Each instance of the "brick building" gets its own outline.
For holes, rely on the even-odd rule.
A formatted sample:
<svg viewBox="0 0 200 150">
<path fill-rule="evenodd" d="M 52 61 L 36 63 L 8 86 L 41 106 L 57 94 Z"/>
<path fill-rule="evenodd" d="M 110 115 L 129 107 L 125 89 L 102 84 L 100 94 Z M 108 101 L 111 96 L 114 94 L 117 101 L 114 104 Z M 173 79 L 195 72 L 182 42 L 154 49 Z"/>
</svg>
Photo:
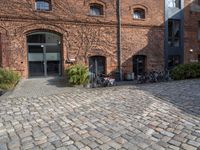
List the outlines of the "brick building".
<svg viewBox="0 0 200 150">
<path fill-rule="evenodd" d="M 136 75 L 145 71 L 160 69 L 181 63 L 191 61 L 195 61 L 199 53 L 198 31 L 199 29 L 198 13 L 199 9 L 198 2 L 192 2 L 188 0 L 183 1 L 171 0 L 126 0 L 122 1 L 116 0 L 55 0 L 2 0 L 0 4 L 0 61 L 1 67 L 9 67 L 20 72 L 24 78 L 35 76 L 63 75 L 65 70 L 71 63 L 76 62 L 86 63 L 89 67 L 91 71 L 109 74 L 117 71 L 121 72 L 123 78 L 127 78 L 133 71 Z M 178 24 L 181 30 L 178 30 L 173 20 L 181 20 Z M 175 32 L 170 35 L 169 28 Z M 177 46 L 177 39 L 179 44 Z"/>
</svg>

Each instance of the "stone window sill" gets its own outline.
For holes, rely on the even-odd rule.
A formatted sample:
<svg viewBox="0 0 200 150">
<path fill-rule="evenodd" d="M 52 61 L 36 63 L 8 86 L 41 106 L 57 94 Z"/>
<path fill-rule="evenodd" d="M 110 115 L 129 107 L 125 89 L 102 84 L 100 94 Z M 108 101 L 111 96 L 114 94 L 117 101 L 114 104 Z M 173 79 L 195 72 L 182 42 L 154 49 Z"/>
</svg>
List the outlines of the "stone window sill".
<svg viewBox="0 0 200 150">
<path fill-rule="evenodd" d="M 146 17 L 145 19 L 139 19 L 133 18 L 134 21 L 146 21 Z"/>
<path fill-rule="evenodd" d="M 92 17 L 100 18 L 104 18 L 106 16 L 104 15 L 95 15 L 87 14 L 87 16 Z"/>
</svg>

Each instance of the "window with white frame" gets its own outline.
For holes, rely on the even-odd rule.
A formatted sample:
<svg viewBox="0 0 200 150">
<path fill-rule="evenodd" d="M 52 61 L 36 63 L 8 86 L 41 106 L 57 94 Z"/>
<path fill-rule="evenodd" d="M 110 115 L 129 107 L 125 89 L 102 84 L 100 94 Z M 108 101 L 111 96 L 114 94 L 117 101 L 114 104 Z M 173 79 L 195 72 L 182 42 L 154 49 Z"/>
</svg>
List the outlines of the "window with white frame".
<svg viewBox="0 0 200 150">
<path fill-rule="evenodd" d="M 140 8 L 135 8 L 133 11 L 133 18 L 136 19 L 145 19 L 145 10 Z"/>
<path fill-rule="evenodd" d="M 90 4 L 90 15 L 95 16 L 100 16 L 104 15 L 103 5 L 94 3 L 95 4 Z"/>
<path fill-rule="evenodd" d="M 36 10 L 46 11 L 50 11 L 51 9 L 51 1 L 49 0 L 36 0 L 35 6 L 36 8 Z"/>
<path fill-rule="evenodd" d="M 173 8 L 181 8 L 181 0 L 168 0 L 168 7 Z"/>
</svg>

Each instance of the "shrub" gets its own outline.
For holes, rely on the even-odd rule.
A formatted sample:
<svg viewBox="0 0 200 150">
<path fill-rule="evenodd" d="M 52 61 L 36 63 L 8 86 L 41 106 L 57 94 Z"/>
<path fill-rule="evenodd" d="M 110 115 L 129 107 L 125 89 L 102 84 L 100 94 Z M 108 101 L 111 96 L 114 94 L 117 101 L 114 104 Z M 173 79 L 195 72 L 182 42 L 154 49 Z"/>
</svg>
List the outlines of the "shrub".
<svg viewBox="0 0 200 150">
<path fill-rule="evenodd" d="M 179 65 L 172 69 L 171 74 L 172 78 L 175 80 L 180 80 L 189 79 L 196 78 L 200 78 L 200 63 L 192 63 L 188 64 L 183 64 Z"/>
<path fill-rule="evenodd" d="M 20 78 L 19 74 L 13 71 L 8 69 L 4 69 L 0 68 L 0 89 L 2 89 L 7 90 L 12 88 L 16 85 Z"/>
<path fill-rule="evenodd" d="M 77 64 L 70 66 L 67 70 L 66 68 L 66 73 L 68 81 L 71 85 L 84 85 L 88 83 L 89 79 L 89 74 L 88 67 L 84 66 L 86 65 L 78 64 Z"/>
</svg>

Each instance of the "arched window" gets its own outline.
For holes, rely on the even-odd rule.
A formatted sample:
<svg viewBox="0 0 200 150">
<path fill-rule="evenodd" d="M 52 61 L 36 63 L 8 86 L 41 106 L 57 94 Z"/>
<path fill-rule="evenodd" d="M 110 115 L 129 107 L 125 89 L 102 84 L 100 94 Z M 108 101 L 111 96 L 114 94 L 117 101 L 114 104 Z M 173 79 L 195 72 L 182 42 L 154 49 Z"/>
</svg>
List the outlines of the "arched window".
<svg viewBox="0 0 200 150">
<path fill-rule="evenodd" d="M 135 8 L 133 12 L 133 18 L 136 19 L 145 19 L 145 10 L 140 8 Z"/>
<path fill-rule="evenodd" d="M 135 74 L 135 76 L 141 75 L 145 73 L 146 69 L 147 56 L 145 55 L 134 55 L 133 58 L 133 71 Z"/>
<path fill-rule="evenodd" d="M 51 1 L 49 0 L 36 0 L 36 10 L 40 10 L 47 11 L 51 10 Z"/>
<path fill-rule="evenodd" d="M 91 56 L 93 57 L 89 57 L 89 70 L 90 72 L 95 74 L 98 75 L 106 74 L 106 57 L 102 56 Z"/>
<path fill-rule="evenodd" d="M 90 4 L 90 15 L 95 16 L 99 16 L 104 15 L 103 5 L 94 3 L 92 4 Z"/>
</svg>

